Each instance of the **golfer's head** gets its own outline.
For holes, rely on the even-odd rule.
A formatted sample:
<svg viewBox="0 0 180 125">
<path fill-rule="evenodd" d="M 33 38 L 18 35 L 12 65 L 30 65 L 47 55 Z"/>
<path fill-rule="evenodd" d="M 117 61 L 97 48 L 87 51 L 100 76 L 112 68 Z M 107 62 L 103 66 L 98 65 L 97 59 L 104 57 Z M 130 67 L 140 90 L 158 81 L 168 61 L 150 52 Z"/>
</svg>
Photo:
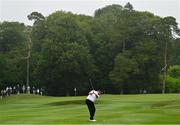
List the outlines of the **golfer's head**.
<svg viewBox="0 0 180 125">
<path fill-rule="evenodd" d="M 97 91 L 99 96 L 100 95 L 102 94 L 102 91 L 99 90 Z"/>
</svg>

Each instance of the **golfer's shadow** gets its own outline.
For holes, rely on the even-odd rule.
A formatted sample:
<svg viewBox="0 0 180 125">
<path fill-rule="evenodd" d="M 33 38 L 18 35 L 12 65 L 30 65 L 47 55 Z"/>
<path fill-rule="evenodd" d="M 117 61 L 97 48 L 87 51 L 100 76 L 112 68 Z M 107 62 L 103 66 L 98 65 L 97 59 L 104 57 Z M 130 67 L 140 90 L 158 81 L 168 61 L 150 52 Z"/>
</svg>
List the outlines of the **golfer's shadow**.
<svg viewBox="0 0 180 125">
<path fill-rule="evenodd" d="M 85 105 L 85 101 L 83 100 L 70 100 L 66 101 L 62 101 L 54 102 L 46 104 L 46 105 L 55 106 L 69 105 Z"/>
<path fill-rule="evenodd" d="M 70 105 L 86 105 L 85 100 L 68 100 L 64 101 L 60 101 L 56 102 L 48 103 L 45 105 L 53 106 L 57 106 Z M 99 101 L 99 102 L 96 103 L 98 104 L 103 101 Z"/>
</svg>

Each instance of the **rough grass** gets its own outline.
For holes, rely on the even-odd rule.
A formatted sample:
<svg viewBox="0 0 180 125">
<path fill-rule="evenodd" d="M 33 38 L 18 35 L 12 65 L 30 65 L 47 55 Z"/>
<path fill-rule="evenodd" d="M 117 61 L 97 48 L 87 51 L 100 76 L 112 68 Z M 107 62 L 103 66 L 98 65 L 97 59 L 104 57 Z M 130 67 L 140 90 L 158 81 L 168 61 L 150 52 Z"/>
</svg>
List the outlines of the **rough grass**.
<svg viewBox="0 0 180 125">
<path fill-rule="evenodd" d="M 95 117 L 97 121 L 96 124 L 180 124 L 180 94 L 150 94 L 148 95 L 103 95 L 97 100 L 96 105 L 96 109 L 97 109 Z M 88 121 L 89 116 L 87 108 L 85 104 L 85 96 L 73 97 L 51 97 L 32 95 L 18 95 L 12 96 L 0 100 L 0 124 L 93 124 Z"/>
</svg>

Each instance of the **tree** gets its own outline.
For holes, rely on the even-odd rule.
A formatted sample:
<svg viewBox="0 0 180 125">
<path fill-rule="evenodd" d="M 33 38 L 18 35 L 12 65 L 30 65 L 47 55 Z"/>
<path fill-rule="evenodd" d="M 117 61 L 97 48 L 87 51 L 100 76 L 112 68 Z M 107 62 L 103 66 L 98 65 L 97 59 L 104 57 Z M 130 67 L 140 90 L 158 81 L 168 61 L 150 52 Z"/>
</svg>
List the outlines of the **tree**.
<svg viewBox="0 0 180 125">
<path fill-rule="evenodd" d="M 108 79 L 110 75 L 109 74 L 115 67 L 115 59 L 118 54 L 128 51 L 133 59 L 138 65 L 140 71 L 137 75 L 132 75 L 128 78 L 129 82 L 132 77 L 134 82 L 129 83 L 127 82 L 128 89 L 132 92 L 134 89 L 138 89 L 143 88 L 152 90 L 152 85 L 155 86 L 154 84 L 160 82 L 159 76 L 158 76 L 160 68 L 161 63 L 160 54 L 154 56 L 154 54 L 159 52 L 159 46 L 162 50 L 162 44 L 160 45 L 153 35 L 157 35 L 155 31 L 151 30 L 152 27 L 154 27 L 156 21 L 160 21 L 162 18 L 157 17 L 150 13 L 146 12 L 142 12 L 130 11 L 120 6 L 116 5 L 111 5 L 113 6 L 108 6 L 104 8 L 97 10 L 95 14 L 94 24 L 92 27 L 92 31 L 94 34 L 94 38 L 92 42 L 94 43 L 93 49 L 94 51 L 93 55 L 94 57 L 95 63 L 98 67 L 101 73 L 102 79 L 101 81 L 105 82 L 110 84 L 112 79 Z M 134 86 L 131 90 L 130 86 Z M 141 59 L 144 58 L 144 61 Z"/>
<path fill-rule="evenodd" d="M 124 8 L 129 10 L 132 11 L 133 9 L 133 5 L 132 4 L 128 2 L 124 7 Z"/>
<path fill-rule="evenodd" d="M 27 61 L 26 75 L 26 86 L 29 87 L 30 86 L 29 81 L 30 83 L 30 76 L 29 78 L 30 74 L 29 76 L 30 72 L 30 63 L 31 53 L 32 49 L 31 51 L 32 45 L 31 33 L 32 31 L 31 32 L 32 28 L 31 27 L 27 27 L 26 29 L 27 37 L 27 42 L 28 40 L 27 45 L 27 49 L 28 47 L 27 52 L 27 56 L 26 57 L 22 57 L 22 58 L 27 60 L 26 63 Z M 27 89 L 27 93 L 30 93 L 30 91 L 31 90 Z"/>
<path fill-rule="evenodd" d="M 2 22 L 4 23 L 0 24 L 1 29 L 0 34 L 0 59 L 1 71 L 0 75 L 1 75 L 0 81 L 2 85 L 2 87 L 6 87 L 4 86 L 9 85 L 15 84 L 22 80 L 23 82 L 25 78 L 24 73 L 24 68 L 25 70 L 24 64 L 21 59 L 22 56 L 24 56 L 24 52 L 26 51 L 25 43 L 26 39 L 25 37 L 25 33 L 23 32 L 26 27 L 22 24 L 17 22 Z"/>
<path fill-rule="evenodd" d="M 92 33 L 92 38 L 90 46 L 90 52 L 92 53 L 95 64 L 97 67 L 97 71 L 95 83 L 98 83 L 100 88 L 102 88 L 106 90 L 108 92 L 114 92 L 112 83 L 111 85 L 111 81 L 109 78 L 109 72 L 113 69 L 114 59 L 118 52 L 114 51 L 114 45 L 111 45 L 115 42 L 111 39 L 112 34 L 114 34 L 114 26 L 117 22 L 118 15 L 122 15 L 121 14 L 123 10 L 123 7 L 119 5 L 114 5 L 116 4 L 113 5 L 104 7 L 104 8 L 96 10 L 95 13 L 95 15 L 93 21 L 91 25 Z M 118 51 L 120 50 L 121 52 L 120 48 Z"/>
<path fill-rule="evenodd" d="M 164 45 L 164 65 L 163 72 L 164 70 L 163 75 L 163 80 L 162 93 L 165 93 L 166 84 L 167 72 L 168 62 L 166 61 L 170 60 L 170 57 L 168 57 L 168 46 L 170 46 L 171 48 L 172 44 L 171 42 L 173 39 L 173 33 L 180 34 L 180 29 L 179 31 L 176 21 L 177 20 L 173 17 L 166 17 L 162 19 L 161 25 L 162 25 L 164 26 L 160 28 L 164 30 L 161 32 L 161 36 L 162 35 L 164 39 L 163 39 L 165 44 Z"/>
<path fill-rule="evenodd" d="M 80 94 L 84 92 L 89 76 L 91 76 L 93 69 L 92 59 L 89 50 L 88 40 L 86 39 L 88 27 L 88 17 L 82 15 L 80 16 L 75 15 L 75 14 L 59 11 L 54 13 L 49 16 L 41 23 L 35 25 L 36 30 L 33 30 L 33 41 L 35 41 L 36 46 L 33 51 L 34 66 L 36 70 L 32 71 L 34 75 L 38 76 L 39 82 L 47 88 L 48 94 L 53 95 L 71 95 L 73 91 L 74 87 L 79 87 Z M 44 34 L 40 34 L 42 30 L 45 31 Z M 44 78 L 44 75 L 48 75 L 48 76 Z"/>
<path fill-rule="evenodd" d="M 34 24 L 39 23 L 37 22 L 41 21 L 45 20 L 45 18 L 41 13 L 37 12 L 33 12 L 26 17 L 30 20 L 34 20 Z"/>
<path fill-rule="evenodd" d="M 115 63 L 114 68 L 110 73 L 110 77 L 113 82 L 114 86 L 120 90 L 120 93 L 124 93 L 123 92 L 127 93 L 127 82 L 128 84 L 131 80 L 132 75 L 139 73 L 137 72 L 139 71 L 137 62 L 133 59 L 130 58 L 128 53 L 124 53 L 122 54 L 120 53 L 115 59 Z"/>
</svg>

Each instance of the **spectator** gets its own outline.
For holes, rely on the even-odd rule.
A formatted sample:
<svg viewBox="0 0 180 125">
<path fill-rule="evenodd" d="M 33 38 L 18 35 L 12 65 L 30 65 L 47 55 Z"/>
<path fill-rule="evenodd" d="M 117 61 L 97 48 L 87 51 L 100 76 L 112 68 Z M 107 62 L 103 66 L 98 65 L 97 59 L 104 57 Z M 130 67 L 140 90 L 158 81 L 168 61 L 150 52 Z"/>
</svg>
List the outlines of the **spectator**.
<svg viewBox="0 0 180 125">
<path fill-rule="evenodd" d="M 40 90 L 39 92 L 39 87 L 37 90 L 37 94 L 39 94 Z"/>
<path fill-rule="evenodd" d="M 30 94 L 30 86 L 27 86 L 27 93 Z"/>
<path fill-rule="evenodd" d="M 143 93 L 144 94 L 148 93 L 147 92 L 144 88 Z"/>
<path fill-rule="evenodd" d="M 40 94 L 42 97 L 43 93 L 43 88 L 40 88 Z"/>
<path fill-rule="evenodd" d="M 33 94 L 36 94 L 36 90 L 34 86 L 33 87 Z"/>
<path fill-rule="evenodd" d="M 6 90 L 6 96 L 9 96 L 9 87 L 7 85 Z"/>
<path fill-rule="evenodd" d="M 23 84 L 22 88 L 22 92 L 25 93 L 25 86 Z"/>
<path fill-rule="evenodd" d="M 12 94 L 12 87 L 10 85 L 9 89 L 9 93 Z"/>
<path fill-rule="evenodd" d="M 16 94 L 18 92 L 16 90 L 16 86 L 14 86 L 13 89 L 13 94 Z"/>
<path fill-rule="evenodd" d="M 17 86 L 16 91 L 17 89 L 17 94 L 20 94 L 20 87 L 18 83 Z"/>
</svg>

